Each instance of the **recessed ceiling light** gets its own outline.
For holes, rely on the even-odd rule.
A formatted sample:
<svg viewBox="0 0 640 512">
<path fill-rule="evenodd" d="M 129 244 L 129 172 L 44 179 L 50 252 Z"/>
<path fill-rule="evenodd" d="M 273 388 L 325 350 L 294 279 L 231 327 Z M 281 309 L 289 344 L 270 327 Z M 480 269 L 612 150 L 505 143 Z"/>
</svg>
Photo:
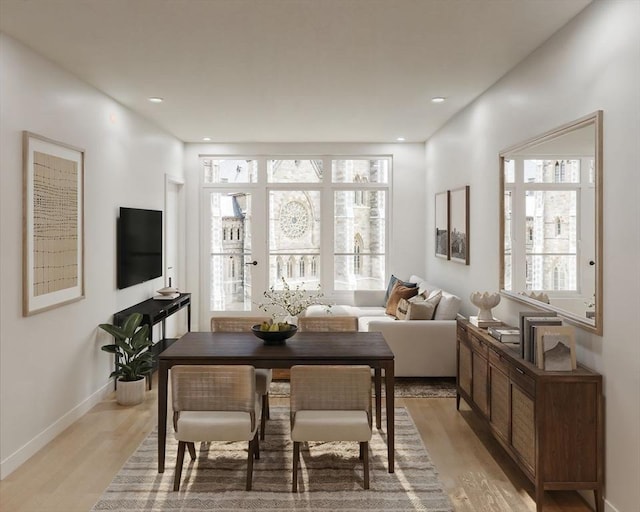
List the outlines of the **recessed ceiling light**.
<svg viewBox="0 0 640 512">
<path fill-rule="evenodd" d="M 161 103 L 163 102 L 163 98 L 159 97 L 149 97 L 148 100 L 149 101 L 153 103 Z"/>
<path fill-rule="evenodd" d="M 212 140 L 211 137 L 203 137 L 202 140 L 205 141 L 210 141 Z"/>
<path fill-rule="evenodd" d="M 406 140 L 405 137 L 398 137 L 396 140 L 399 142 L 404 142 Z"/>
<path fill-rule="evenodd" d="M 434 103 L 440 103 L 444 102 L 446 98 L 442 97 L 434 97 L 430 100 Z"/>
</svg>

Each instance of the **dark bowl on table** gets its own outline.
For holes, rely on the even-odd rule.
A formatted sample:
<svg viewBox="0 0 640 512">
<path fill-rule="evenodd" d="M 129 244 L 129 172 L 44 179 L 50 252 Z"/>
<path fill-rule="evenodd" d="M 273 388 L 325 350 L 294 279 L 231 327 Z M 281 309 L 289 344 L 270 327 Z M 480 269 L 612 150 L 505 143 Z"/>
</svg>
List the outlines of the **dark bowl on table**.
<svg viewBox="0 0 640 512">
<path fill-rule="evenodd" d="M 292 324 L 289 329 L 285 331 L 264 331 L 260 330 L 260 324 L 256 325 L 252 326 L 252 331 L 254 335 L 263 340 L 265 345 L 273 345 L 284 344 L 285 340 L 293 336 L 298 331 L 298 327 Z"/>
</svg>

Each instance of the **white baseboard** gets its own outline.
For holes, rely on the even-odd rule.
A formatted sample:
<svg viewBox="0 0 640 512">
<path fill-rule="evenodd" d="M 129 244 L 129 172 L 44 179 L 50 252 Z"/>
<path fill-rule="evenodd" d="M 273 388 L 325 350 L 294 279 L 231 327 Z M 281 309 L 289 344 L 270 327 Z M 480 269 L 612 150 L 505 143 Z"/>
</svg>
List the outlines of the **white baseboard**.
<svg viewBox="0 0 640 512">
<path fill-rule="evenodd" d="M 582 490 L 578 492 L 585 500 L 591 507 L 595 509 L 595 504 L 594 495 L 593 491 Z M 604 512 L 621 512 L 609 502 L 608 502 L 605 497 L 604 502 Z"/>
<path fill-rule="evenodd" d="M 82 402 L 65 414 L 44 430 L 13 453 L 0 462 L 0 480 L 4 479 L 35 454 L 73 423 L 106 397 L 113 389 L 113 379 L 110 379 L 106 384 Z"/>
</svg>

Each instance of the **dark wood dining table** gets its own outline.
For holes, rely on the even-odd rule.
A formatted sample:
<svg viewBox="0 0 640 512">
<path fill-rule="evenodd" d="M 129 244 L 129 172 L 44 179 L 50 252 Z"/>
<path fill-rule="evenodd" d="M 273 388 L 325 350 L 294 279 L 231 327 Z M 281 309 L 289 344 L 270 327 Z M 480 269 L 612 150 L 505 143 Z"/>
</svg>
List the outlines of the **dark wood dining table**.
<svg viewBox="0 0 640 512">
<path fill-rule="evenodd" d="M 298 332 L 281 345 L 266 345 L 252 333 L 246 332 L 231 333 L 225 332 L 188 332 L 159 355 L 158 426 L 158 473 L 164 473 L 167 427 L 168 370 L 175 365 L 189 365 L 202 364 L 220 365 L 247 364 L 259 368 L 288 368 L 301 364 L 324 365 L 369 365 L 374 371 L 376 427 L 381 430 L 382 380 L 384 374 L 388 460 L 388 472 L 394 473 L 394 355 L 380 332 Z"/>
</svg>

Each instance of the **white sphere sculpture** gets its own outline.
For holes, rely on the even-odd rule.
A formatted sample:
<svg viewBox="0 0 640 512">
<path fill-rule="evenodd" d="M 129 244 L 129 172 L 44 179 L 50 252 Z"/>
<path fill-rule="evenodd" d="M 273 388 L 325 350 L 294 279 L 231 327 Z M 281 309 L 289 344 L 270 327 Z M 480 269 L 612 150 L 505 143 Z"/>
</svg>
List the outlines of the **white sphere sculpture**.
<svg viewBox="0 0 640 512">
<path fill-rule="evenodd" d="M 473 304 L 479 308 L 477 317 L 478 321 L 489 321 L 493 320 L 493 317 L 491 309 L 500 303 L 501 297 L 498 293 L 480 292 L 471 292 L 470 299 Z"/>
</svg>

